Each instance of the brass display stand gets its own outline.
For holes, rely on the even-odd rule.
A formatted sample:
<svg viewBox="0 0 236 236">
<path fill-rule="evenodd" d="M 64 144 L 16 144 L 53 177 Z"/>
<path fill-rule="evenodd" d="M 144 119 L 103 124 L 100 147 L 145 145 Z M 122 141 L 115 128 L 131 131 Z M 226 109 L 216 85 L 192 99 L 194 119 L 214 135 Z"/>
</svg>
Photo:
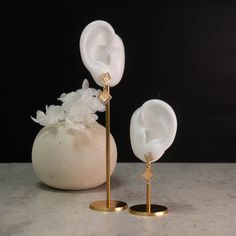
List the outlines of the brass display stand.
<svg viewBox="0 0 236 236">
<path fill-rule="evenodd" d="M 146 170 L 143 175 L 144 180 L 145 178 L 146 184 L 146 204 L 141 204 L 132 206 L 129 208 L 129 212 L 134 215 L 143 216 L 161 216 L 167 214 L 168 210 L 167 207 L 161 205 L 151 204 L 151 182 L 153 175 L 151 168 L 151 162 L 153 159 L 152 155 L 151 153 L 147 153 L 145 156 L 146 161 Z"/>
<path fill-rule="evenodd" d="M 111 78 L 109 73 L 105 73 L 102 77 L 102 79 L 104 83 L 103 91 L 102 92 L 99 96 L 100 101 L 104 103 L 106 106 L 106 200 L 102 200 L 93 202 L 90 205 L 90 209 L 103 212 L 114 212 L 121 211 L 128 208 L 127 204 L 124 202 L 116 200 L 111 200 L 110 178 L 110 101 L 112 97 L 111 98 L 110 91 L 109 82 Z"/>
</svg>

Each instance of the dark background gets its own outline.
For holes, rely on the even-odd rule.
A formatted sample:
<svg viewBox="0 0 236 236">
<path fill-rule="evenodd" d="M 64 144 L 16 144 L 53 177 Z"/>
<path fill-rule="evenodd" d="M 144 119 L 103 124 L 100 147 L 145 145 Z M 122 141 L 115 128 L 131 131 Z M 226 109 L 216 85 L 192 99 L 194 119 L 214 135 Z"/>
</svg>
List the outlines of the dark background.
<svg viewBox="0 0 236 236">
<path fill-rule="evenodd" d="M 160 160 L 164 162 L 236 162 L 235 140 L 236 136 L 236 3 L 190 3 L 171 2 L 151 4 L 147 1 L 117 1 L 106 2 L 79 1 L 72 3 L 43 4 L 32 1 L 15 3 L 9 0 L 7 4 L 1 3 L 1 51 L 2 61 L 0 93 L 1 105 L 1 162 L 31 162 L 31 150 L 34 139 L 41 127 L 30 119 L 38 109 L 45 110 L 45 104 L 59 104 L 56 99 L 61 93 L 73 91 L 81 88 L 81 84 L 84 78 L 88 78 L 91 86 L 98 88 L 82 63 L 78 43 L 82 31 L 87 24 L 94 20 L 101 19 L 110 23 L 123 41 L 126 49 L 126 65 L 123 78 L 119 85 L 112 89 L 112 132 L 116 140 L 119 152 L 118 161 L 137 161 L 132 152 L 129 139 L 129 124 L 132 113 L 148 99 L 157 98 L 164 100 L 172 106 L 176 113 L 178 121 L 178 127 L 176 139 Z M 104 124 L 104 114 L 100 115 L 100 122 Z"/>
</svg>

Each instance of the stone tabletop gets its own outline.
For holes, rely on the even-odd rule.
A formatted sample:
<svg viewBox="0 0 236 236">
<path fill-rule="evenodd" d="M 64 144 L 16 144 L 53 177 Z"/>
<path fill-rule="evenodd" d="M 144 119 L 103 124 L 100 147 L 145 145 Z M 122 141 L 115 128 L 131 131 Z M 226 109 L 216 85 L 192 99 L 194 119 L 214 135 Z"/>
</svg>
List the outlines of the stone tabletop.
<svg viewBox="0 0 236 236">
<path fill-rule="evenodd" d="M 153 163 L 154 178 L 152 182 L 152 202 L 169 207 L 169 214 L 165 216 L 152 218 L 145 218 L 131 215 L 126 211 L 111 213 L 102 213 L 90 210 L 88 206 L 91 201 L 105 199 L 105 185 L 91 190 L 81 191 L 63 191 L 50 188 L 40 182 L 35 175 L 31 163 L 25 164 L 0 164 L 0 236 L 10 235 L 23 236 L 97 236 L 101 235 L 118 236 L 146 236 L 150 235 L 165 236 L 197 236 L 201 235 L 228 236 L 236 235 L 236 164 L 223 164 Z M 145 203 L 145 184 L 141 177 L 146 165 L 142 163 L 118 163 L 112 178 L 112 199 L 126 201 L 130 207 L 135 204 Z"/>
</svg>

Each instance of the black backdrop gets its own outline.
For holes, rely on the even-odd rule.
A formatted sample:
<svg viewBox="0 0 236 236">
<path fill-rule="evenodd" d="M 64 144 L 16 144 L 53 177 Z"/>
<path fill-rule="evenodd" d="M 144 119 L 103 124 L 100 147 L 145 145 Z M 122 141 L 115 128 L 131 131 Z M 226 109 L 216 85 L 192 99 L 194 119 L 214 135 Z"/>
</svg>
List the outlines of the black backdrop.
<svg viewBox="0 0 236 236">
<path fill-rule="evenodd" d="M 171 105 L 176 113 L 178 121 L 177 135 L 173 144 L 163 156 L 160 161 L 173 162 L 236 162 L 236 156 L 235 144 L 236 136 L 236 3 L 232 3 L 196 4 L 185 4 L 178 2 L 159 3 L 151 4 L 146 1 L 117 1 L 106 2 L 79 1 L 72 3 L 43 4 L 32 1 L 14 3 L 10 1 L 6 4 L 1 3 L 1 54 L 3 61 L 1 72 L 0 96 L 1 100 L 1 162 L 31 162 L 31 151 L 33 140 L 41 127 L 30 119 L 38 109 L 44 110 L 46 104 L 58 104 L 56 99 L 62 92 L 69 92 L 80 88 L 84 78 L 88 78 L 92 87 L 97 87 L 90 75 L 83 65 L 80 56 L 78 41 L 83 28 L 93 20 L 102 19 L 110 23 L 123 40 L 126 50 L 126 65 L 124 75 L 120 84 L 112 89 L 112 132 L 116 140 L 119 152 L 118 161 L 137 161 L 132 152 L 129 139 L 129 126 L 130 118 L 135 109 L 149 99 L 154 98 L 162 99 Z M 104 115 L 100 114 L 100 123 L 104 123 Z"/>
</svg>

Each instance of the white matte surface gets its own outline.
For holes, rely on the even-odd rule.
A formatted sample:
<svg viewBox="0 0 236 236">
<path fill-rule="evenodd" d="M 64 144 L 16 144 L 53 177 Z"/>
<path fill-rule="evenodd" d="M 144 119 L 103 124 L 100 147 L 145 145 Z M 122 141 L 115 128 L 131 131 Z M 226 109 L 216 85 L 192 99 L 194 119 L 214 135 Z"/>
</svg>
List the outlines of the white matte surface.
<svg viewBox="0 0 236 236">
<path fill-rule="evenodd" d="M 154 158 L 153 162 L 158 160 L 170 146 L 174 140 L 176 134 L 177 126 L 177 120 L 174 112 L 172 108 L 165 102 L 157 99 L 153 99 L 145 102 L 141 107 L 136 110 L 132 116 L 130 126 L 130 133 L 131 143 L 132 149 L 135 155 L 142 161 L 146 161 L 145 154 L 150 152 Z"/>
<path fill-rule="evenodd" d="M 160 218 L 144 218 L 130 215 L 127 211 L 116 213 L 101 213 L 93 211 L 88 208 L 89 203 L 96 200 L 105 198 L 105 186 L 94 189 L 83 191 L 61 191 L 49 188 L 39 182 L 33 171 L 31 164 L 0 164 L 0 236 L 103 236 L 201 236 L 236 236 L 236 164 L 219 164 L 153 163 L 154 180 L 152 182 L 152 202 L 165 205 L 169 208 L 169 214 Z M 145 203 L 145 185 L 141 175 L 145 168 L 145 163 L 118 163 L 112 178 L 112 198 L 126 201 L 130 206 L 134 204 Z"/>
<path fill-rule="evenodd" d="M 81 130 L 74 130 L 62 124 L 44 127 L 38 134 L 35 139 L 32 150 L 32 160 L 34 169 L 39 179 L 48 185 L 56 188 L 72 190 L 88 189 L 91 188 L 96 187 L 102 184 L 106 181 L 106 160 L 105 156 L 106 144 L 105 127 L 96 122 L 90 124 L 85 128 Z M 111 174 L 112 174 L 116 164 L 117 156 L 117 148 L 113 136 L 110 134 L 111 161 Z"/>
<path fill-rule="evenodd" d="M 104 86 L 103 82 L 101 78 L 103 74 L 109 72 L 112 79 L 108 84 L 112 87 L 118 84 L 122 77 L 124 69 L 125 61 L 125 55 L 124 46 L 122 41 L 120 37 L 116 34 L 114 30 L 110 24 L 106 22 L 101 20 L 97 20 L 92 22 L 86 26 L 81 35 L 80 40 L 80 51 L 83 63 L 90 73 L 95 81 L 99 86 Z"/>
</svg>

